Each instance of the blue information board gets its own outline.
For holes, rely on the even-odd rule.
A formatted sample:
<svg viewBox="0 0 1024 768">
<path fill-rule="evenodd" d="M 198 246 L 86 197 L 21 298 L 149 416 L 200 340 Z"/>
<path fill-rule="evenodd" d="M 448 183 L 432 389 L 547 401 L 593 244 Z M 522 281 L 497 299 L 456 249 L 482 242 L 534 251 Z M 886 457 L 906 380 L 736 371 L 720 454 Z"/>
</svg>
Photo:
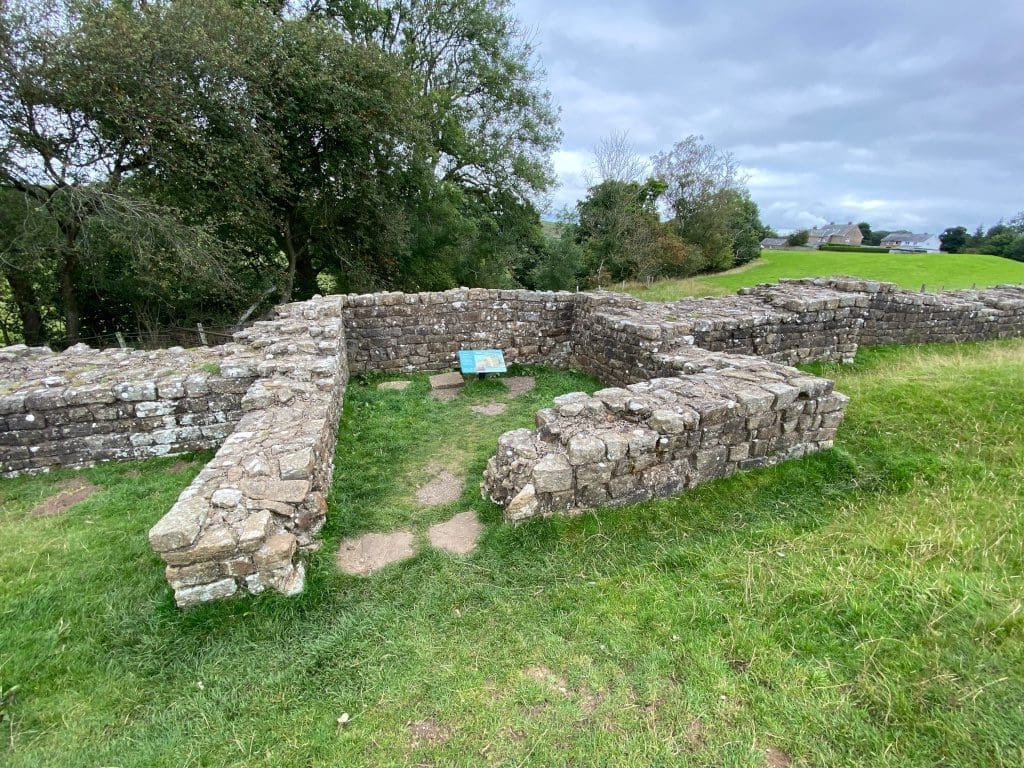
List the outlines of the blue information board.
<svg viewBox="0 0 1024 768">
<path fill-rule="evenodd" d="M 494 349 L 486 350 L 462 350 L 458 352 L 461 372 L 467 374 L 502 373 L 507 371 L 502 351 Z"/>
</svg>

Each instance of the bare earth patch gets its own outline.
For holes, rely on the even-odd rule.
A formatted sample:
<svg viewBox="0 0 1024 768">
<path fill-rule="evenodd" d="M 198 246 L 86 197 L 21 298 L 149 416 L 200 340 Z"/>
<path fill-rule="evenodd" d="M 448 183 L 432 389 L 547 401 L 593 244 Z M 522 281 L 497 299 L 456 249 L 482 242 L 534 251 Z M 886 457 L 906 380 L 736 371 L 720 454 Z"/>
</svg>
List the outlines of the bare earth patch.
<svg viewBox="0 0 1024 768">
<path fill-rule="evenodd" d="M 506 404 L 498 403 L 489 403 L 487 404 L 471 406 L 471 410 L 476 413 L 488 416 L 494 416 L 499 415 L 505 412 L 507 408 Z"/>
<path fill-rule="evenodd" d="M 483 531 L 483 527 L 473 510 L 457 514 L 448 520 L 430 527 L 428 531 L 429 539 L 433 547 L 458 555 L 466 555 L 473 551 L 476 547 Z"/>
<path fill-rule="evenodd" d="M 372 533 L 342 541 L 337 556 L 337 566 L 347 574 L 364 576 L 369 575 L 393 563 L 407 559 L 415 555 L 414 538 L 410 531 L 398 530 L 386 534 Z"/>
<path fill-rule="evenodd" d="M 407 725 L 414 747 L 443 744 L 450 740 L 452 735 L 450 730 L 432 718 L 424 720 L 410 721 Z"/>
<path fill-rule="evenodd" d="M 416 501 L 422 506 L 436 506 L 456 502 L 462 494 L 464 483 L 462 478 L 445 469 L 434 467 L 429 469 L 437 474 L 426 484 L 417 488 L 415 495 Z"/>
<path fill-rule="evenodd" d="M 543 685 L 551 690 L 565 697 L 570 695 L 568 680 L 563 676 L 556 673 L 548 667 L 544 665 L 535 665 L 524 670 L 524 675 L 528 678 Z"/>
<path fill-rule="evenodd" d="M 380 383 L 377 388 L 378 390 L 393 391 L 402 391 L 406 389 L 411 385 L 411 381 L 405 380 L 396 380 L 394 381 L 388 381 Z"/>
<path fill-rule="evenodd" d="M 444 402 L 449 402 L 456 399 L 460 393 L 462 388 L 460 387 L 453 388 L 432 389 L 430 393 L 431 398 Z"/>
<path fill-rule="evenodd" d="M 169 473 L 178 473 L 193 468 L 193 463 L 181 460 L 177 460 L 164 470 Z"/>
<path fill-rule="evenodd" d="M 509 377 L 502 379 L 509 391 L 506 397 L 513 398 L 530 391 L 535 388 L 536 382 L 535 377 L 529 376 L 519 376 L 515 377 Z"/>
<path fill-rule="evenodd" d="M 89 498 L 102 489 L 84 478 L 70 478 L 62 481 L 56 485 L 57 492 L 43 500 L 30 511 L 33 516 L 53 516 L 63 513 L 73 506 Z"/>
<path fill-rule="evenodd" d="M 690 749 L 694 750 L 698 750 L 703 748 L 705 744 L 704 728 L 700 719 L 694 719 L 688 725 L 686 731 L 686 741 Z"/>
<path fill-rule="evenodd" d="M 787 753 L 774 747 L 769 747 L 765 748 L 766 762 L 769 768 L 787 768 L 791 763 L 791 758 Z"/>
</svg>

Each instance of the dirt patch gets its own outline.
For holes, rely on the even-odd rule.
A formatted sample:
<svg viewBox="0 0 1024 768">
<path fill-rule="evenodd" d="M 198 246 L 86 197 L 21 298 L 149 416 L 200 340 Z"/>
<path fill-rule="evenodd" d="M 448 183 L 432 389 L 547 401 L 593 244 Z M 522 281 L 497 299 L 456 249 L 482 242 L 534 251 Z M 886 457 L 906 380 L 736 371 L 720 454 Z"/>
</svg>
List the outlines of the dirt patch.
<svg viewBox="0 0 1024 768">
<path fill-rule="evenodd" d="M 48 497 L 38 504 L 30 511 L 33 516 L 52 516 L 64 513 L 73 506 L 89 498 L 102 489 L 84 478 L 71 478 L 59 482 L 55 487 L 57 492 Z"/>
<path fill-rule="evenodd" d="M 444 744 L 450 740 L 452 735 L 451 730 L 433 719 L 427 719 L 407 722 L 407 728 L 414 746 L 418 748 L 423 746 Z"/>
<path fill-rule="evenodd" d="M 526 668 L 523 674 L 529 679 L 539 683 L 562 696 L 567 697 L 570 695 L 569 685 L 567 679 L 563 676 L 556 673 L 545 665 L 537 665 Z"/>
<path fill-rule="evenodd" d="M 405 380 L 397 380 L 393 381 L 388 381 L 380 383 L 377 387 L 378 390 L 391 391 L 403 391 L 411 385 L 411 381 Z"/>
<path fill-rule="evenodd" d="M 181 460 L 177 460 L 164 470 L 168 473 L 179 473 L 193 468 L 193 463 Z"/>
<path fill-rule="evenodd" d="M 415 555 L 414 538 L 410 531 L 398 530 L 386 534 L 372 533 L 342 541 L 336 559 L 338 567 L 344 572 L 351 575 L 367 576 L 393 563 L 407 559 Z"/>
<path fill-rule="evenodd" d="M 444 402 L 449 402 L 456 399 L 461 392 L 462 388 L 460 387 L 456 387 L 452 388 L 434 389 L 429 393 L 431 398 Z"/>
<path fill-rule="evenodd" d="M 786 768 L 791 765 L 791 758 L 787 753 L 774 747 L 768 747 L 765 749 L 766 763 L 770 768 Z"/>
<path fill-rule="evenodd" d="M 506 404 L 498 403 L 489 403 L 487 404 L 471 406 L 471 410 L 476 413 L 488 416 L 494 416 L 499 415 L 505 412 L 507 408 Z"/>
<path fill-rule="evenodd" d="M 535 378 L 531 376 L 518 376 L 516 377 L 509 377 L 502 379 L 508 389 L 507 398 L 513 398 L 530 391 L 535 388 L 536 382 Z"/>
<path fill-rule="evenodd" d="M 704 728 L 700 719 L 694 719 L 688 725 L 686 729 L 685 738 L 687 746 L 692 750 L 699 750 L 703 748 L 705 744 Z"/>
<path fill-rule="evenodd" d="M 448 520 L 430 527 L 428 531 L 429 539 L 433 547 L 458 555 L 466 555 L 473 551 L 476 547 L 483 531 L 483 527 L 474 511 L 468 511 L 457 514 Z"/>
<path fill-rule="evenodd" d="M 737 659 L 728 660 L 728 664 L 734 673 L 738 674 L 742 674 L 748 671 L 751 662 L 747 660 Z"/>
<path fill-rule="evenodd" d="M 462 493 L 464 485 L 463 479 L 446 469 L 432 467 L 427 470 L 437 474 L 427 483 L 417 488 L 415 495 L 416 501 L 423 506 L 435 506 L 452 503 L 458 500 Z"/>
</svg>

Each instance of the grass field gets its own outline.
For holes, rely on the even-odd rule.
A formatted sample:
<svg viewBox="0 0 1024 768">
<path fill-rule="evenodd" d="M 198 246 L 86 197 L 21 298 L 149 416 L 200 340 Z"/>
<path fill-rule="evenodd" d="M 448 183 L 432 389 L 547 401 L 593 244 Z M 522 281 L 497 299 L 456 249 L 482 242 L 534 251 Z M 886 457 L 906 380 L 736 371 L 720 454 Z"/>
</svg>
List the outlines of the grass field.
<svg viewBox="0 0 1024 768">
<path fill-rule="evenodd" d="M 729 272 L 686 279 L 658 281 L 648 288 L 638 283 L 628 283 L 623 286 L 607 286 L 613 290 L 623 290 L 643 299 L 653 301 L 668 301 L 687 296 L 711 296 L 732 294 L 740 288 L 777 281 L 782 278 L 847 275 L 896 283 L 905 288 L 919 290 L 923 284 L 931 291 L 949 289 L 992 286 L 1001 283 L 1024 284 L 1024 263 L 994 256 L 967 254 L 898 254 L 850 253 L 811 251 L 764 251 L 761 259 Z"/>
<path fill-rule="evenodd" d="M 20 687 L 0 711 L 0 764 L 7 766 L 384 766 L 388 765 L 759 766 L 1020 766 L 1024 753 L 1024 340 L 959 346 L 867 350 L 853 366 L 816 366 L 853 398 L 835 451 L 706 485 L 678 498 L 568 519 L 507 527 L 473 487 L 500 431 L 531 423 L 531 413 L 558 393 L 595 384 L 573 373 L 540 372 L 538 389 L 513 401 L 502 417 L 478 416 L 467 408 L 501 394 L 496 382 L 474 382 L 451 404 L 429 400 L 424 377 L 399 394 L 352 382 L 338 446 L 336 478 L 324 549 L 312 558 L 307 591 L 297 599 L 269 596 L 177 612 L 145 534 L 200 468 L 204 454 L 185 466 L 164 460 L 0 481 L 0 688 Z M 433 521 L 467 508 L 477 508 L 488 528 L 478 551 L 462 560 L 429 549 L 368 579 L 342 576 L 331 563 L 337 540 L 352 533 L 406 524 L 419 535 Z M 470 481 L 458 504 L 426 511 L 416 509 L 408 496 L 429 462 L 464 468 Z M 81 474 L 103 490 L 56 518 L 29 514 L 61 479 Z"/>
</svg>

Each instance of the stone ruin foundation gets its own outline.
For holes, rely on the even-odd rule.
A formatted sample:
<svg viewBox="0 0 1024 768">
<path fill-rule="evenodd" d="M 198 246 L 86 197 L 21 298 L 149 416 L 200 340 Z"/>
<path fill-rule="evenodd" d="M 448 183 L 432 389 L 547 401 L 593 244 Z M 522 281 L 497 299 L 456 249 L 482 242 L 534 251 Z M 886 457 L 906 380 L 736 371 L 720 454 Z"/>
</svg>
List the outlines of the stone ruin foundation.
<svg viewBox="0 0 1024 768">
<path fill-rule="evenodd" d="M 332 474 L 336 435 L 349 373 L 434 371 L 453 368 L 460 348 L 501 348 L 509 362 L 574 366 L 607 385 L 592 396 L 570 392 L 536 415 L 536 428 L 505 433 L 484 475 L 482 491 L 501 506 L 509 521 L 670 496 L 714 478 L 831 448 L 847 401 L 828 380 L 803 373 L 789 365 L 814 361 L 851 361 L 860 345 L 954 342 L 1024 336 L 1024 286 L 928 294 L 902 290 L 895 285 L 847 278 L 820 278 L 757 286 L 730 297 L 651 304 L 621 295 L 462 289 L 433 293 L 320 297 L 276 308 L 273 319 L 256 323 L 222 347 L 149 351 L 98 351 L 79 345 L 61 353 L 17 346 L 0 349 L 0 472 L 9 475 L 218 448 L 217 453 L 150 532 L 150 544 L 163 560 L 179 607 L 268 590 L 294 595 L 304 587 L 303 553 L 318 546 Z"/>
</svg>

